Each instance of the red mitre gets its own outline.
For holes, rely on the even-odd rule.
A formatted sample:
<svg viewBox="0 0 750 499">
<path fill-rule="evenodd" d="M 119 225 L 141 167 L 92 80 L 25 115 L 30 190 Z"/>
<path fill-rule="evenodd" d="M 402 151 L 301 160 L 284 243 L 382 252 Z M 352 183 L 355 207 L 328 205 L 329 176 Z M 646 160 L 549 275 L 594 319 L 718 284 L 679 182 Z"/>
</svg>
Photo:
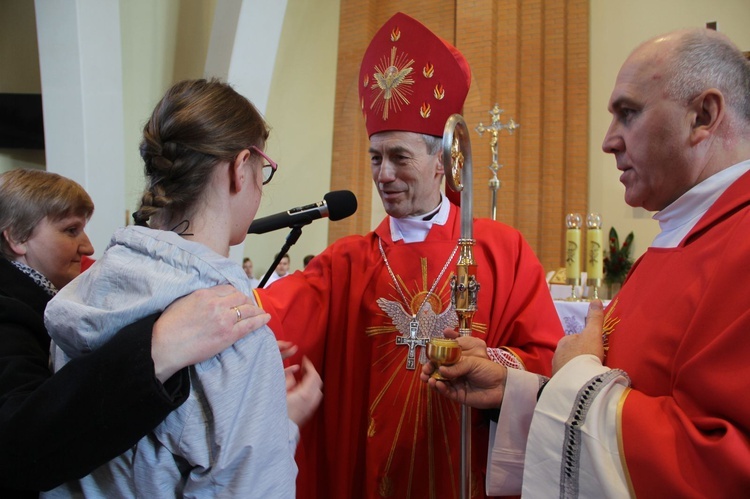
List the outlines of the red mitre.
<svg viewBox="0 0 750 499">
<path fill-rule="evenodd" d="M 408 131 L 442 137 L 446 121 L 453 113 L 460 113 L 469 89 L 471 77 L 467 61 L 457 49 L 437 36 L 418 21 L 402 13 L 397 13 L 382 26 L 373 38 L 364 55 L 360 70 L 359 91 L 360 103 L 365 120 L 368 136 L 384 131 Z"/>
</svg>

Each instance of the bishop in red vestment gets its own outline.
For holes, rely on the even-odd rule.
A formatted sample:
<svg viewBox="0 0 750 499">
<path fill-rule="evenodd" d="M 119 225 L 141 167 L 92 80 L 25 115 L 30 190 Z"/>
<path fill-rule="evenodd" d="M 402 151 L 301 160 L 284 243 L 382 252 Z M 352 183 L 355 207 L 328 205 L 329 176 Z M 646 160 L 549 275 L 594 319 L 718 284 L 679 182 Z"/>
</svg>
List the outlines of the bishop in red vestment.
<svg viewBox="0 0 750 499">
<path fill-rule="evenodd" d="M 270 326 L 281 340 L 291 340 L 299 346 L 299 354 L 309 356 L 323 377 L 325 394 L 320 410 L 304 428 L 297 456 L 299 466 L 298 497 L 329 499 L 374 498 L 458 498 L 460 493 L 460 406 L 429 391 L 419 379 L 425 341 L 458 322 L 450 301 L 450 281 L 458 260 L 457 243 L 460 236 L 460 210 L 439 193 L 443 175 L 441 152 L 429 146 L 441 137 L 446 119 L 461 108 L 471 79 L 465 59 L 456 50 L 410 17 L 398 13 L 379 29 L 362 62 L 360 93 L 371 143 L 370 153 L 374 180 L 389 216 L 370 234 L 342 238 L 310 262 L 303 272 L 298 272 L 257 293 L 262 307 L 273 316 Z M 518 231 L 494 221 L 477 219 L 474 223 L 477 280 L 481 286 L 472 334 L 486 342 L 489 356 L 514 367 L 548 374 L 552 352 L 562 332 L 539 261 Z M 482 411 L 473 411 L 472 484 L 475 497 L 484 497 L 484 482 L 490 414 Z"/>
</svg>

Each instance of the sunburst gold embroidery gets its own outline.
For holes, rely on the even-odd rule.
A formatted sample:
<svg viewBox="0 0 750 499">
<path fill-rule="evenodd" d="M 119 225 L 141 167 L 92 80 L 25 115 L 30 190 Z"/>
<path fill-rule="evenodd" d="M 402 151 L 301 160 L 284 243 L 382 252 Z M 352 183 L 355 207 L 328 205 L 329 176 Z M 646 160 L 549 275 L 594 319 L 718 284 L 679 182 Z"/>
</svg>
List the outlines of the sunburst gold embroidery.
<svg viewBox="0 0 750 499">
<path fill-rule="evenodd" d="M 453 274 L 452 271 L 446 278 L 438 290 L 429 297 L 428 301 L 434 310 L 443 310 L 443 302 L 439 297 L 445 295 L 450 285 L 450 279 Z M 365 334 L 370 337 L 388 334 L 398 333 L 397 328 L 392 324 L 387 314 L 381 312 L 378 315 L 389 319 L 389 323 L 379 326 L 370 326 L 365 329 Z M 397 277 L 401 286 L 405 291 L 409 300 L 410 304 L 422 301 L 427 292 L 426 275 L 426 269 L 422 268 L 424 273 L 422 277 L 423 285 L 423 290 L 415 292 L 409 290 L 400 276 Z M 488 325 L 484 323 L 472 321 L 472 331 L 480 335 L 486 335 L 488 330 Z M 394 293 L 389 298 L 398 301 L 398 296 Z M 392 351 L 385 352 L 384 356 L 394 352 L 399 352 L 393 347 Z M 383 347 L 392 347 L 391 342 L 380 346 Z M 415 306 L 413 305 L 411 307 L 413 314 Z M 375 361 L 376 365 L 382 358 Z M 436 295 L 439 301 L 435 301 Z"/>
<path fill-rule="evenodd" d="M 366 87 L 369 85 L 369 74 L 365 74 L 364 78 L 363 79 L 363 87 L 367 88 Z"/>
<path fill-rule="evenodd" d="M 407 60 L 407 55 L 403 53 L 397 55 L 397 48 L 393 47 L 389 58 L 384 56 L 376 67 L 373 75 L 375 82 L 370 87 L 375 94 L 370 107 L 382 113 L 382 119 L 387 121 L 390 111 L 398 112 L 404 105 L 410 104 L 408 97 L 414 91 L 411 87 L 414 83 L 412 76 L 414 59 Z"/>
<path fill-rule="evenodd" d="M 401 412 L 389 454 L 384 469 L 384 477 L 388 477 L 389 472 L 401 433 L 404 428 L 404 424 L 411 405 L 412 396 L 416 391 L 418 395 L 416 405 L 416 414 L 421 414 L 421 398 L 419 395 L 423 386 L 417 386 L 417 390 L 415 390 L 415 383 L 421 383 L 419 380 L 418 372 L 415 372 L 409 384 L 408 394 L 404 404 L 401 409 Z M 419 418 L 415 418 L 415 426 L 413 430 L 411 462 L 411 469 L 413 470 L 416 448 L 416 441 L 418 433 L 418 426 Z"/>
<path fill-rule="evenodd" d="M 385 334 L 392 334 L 394 331 L 394 327 L 391 325 L 385 325 L 383 326 L 373 326 L 367 328 L 366 333 L 369 336 L 375 336 Z M 378 314 L 381 315 L 386 316 L 386 314 Z"/>
<path fill-rule="evenodd" d="M 420 312 L 420 307 L 424 302 L 428 303 L 431 307 L 433 311 L 442 309 L 442 301 L 438 295 L 434 293 L 429 293 L 426 291 L 422 291 L 413 297 L 409 304 L 410 310 L 412 314 L 416 314 Z"/>
<path fill-rule="evenodd" d="M 429 476 L 433 476 L 435 467 L 435 455 L 434 428 L 435 426 L 434 421 L 435 411 L 433 409 L 433 394 L 429 389 L 426 394 L 427 400 L 427 430 L 428 428 L 427 436 L 428 458 L 429 459 L 428 468 Z M 434 483 L 430 487 L 430 493 L 433 494 L 432 490 Z"/>
<path fill-rule="evenodd" d="M 441 84 L 437 84 L 435 87 L 433 92 L 436 99 L 438 100 L 442 100 L 445 96 L 445 92 L 444 88 Z"/>
<path fill-rule="evenodd" d="M 400 39 L 401 33 L 399 27 L 395 27 L 392 31 L 390 37 L 390 38 L 392 42 L 396 42 Z"/>
<path fill-rule="evenodd" d="M 453 463 L 453 458 L 451 450 L 457 443 L 452 441 L 448 433 L 448 428 L 452 425 L 457 425 L 460 417 L 457 403 L 448 403 L 447 400 L 438 398 L 434 401 L 438 402 L 435 416 L 441 430 L 440 435 L 442 438 L 442 445 L 447 463 L 447 468 L 450 472 L 451 477 L 450 482 L 453 486 L 453 497 L 458 497 L 457 482 L 457 476 L 455 472 L 457 463 Z"/>
<path fill-rule="evenodd" d="M 396 369 L 392 373 L 389 379 L 385 384 L 383 388 L 377 395 L 371 404 L 370 409 L 370 414 L 372 414 L 380 403 L 387 392 L 391 387 L 395 379 L 399 375 L 400 371 Z"/>
<path fill-rule="evenodd" d="M 378 371 L 382 373 L 387 372 L 395 362 L 403 362 L 403 359 L 398 354 L 397 348 L 401 345 L 398 345 L 393 342 L 388 342 L 377 347 L 380 349 L 385 349 L 381 356 L 374 360 L 372 364 L 373 368 L 378 368 Z M 388 333 L 392 335 L 394 331 L 391 329 Z"/>
<path fill-rule="evenodd" d="M 415 477 L 415 470 L 417 455 L 417 438 L 421 421 L 421 418 L 417 417 L 414 420 L 412 444 L 412 453 L 410 463 L 410 469 L 407 493 L 407 497 L 411 497 L 411 492 L 414 480 L 422 480 L 422 477 Z M 428 390 L 422 390 L 423 386 L 420 381 L 414 378 L 414 381 L 420 384 L 419 388 L 417 390 L 417 414 L 423 414 L 425 411 L 424 407 L 425 403 L 425 394 Z M 430 471 L 429 477 L 435 476 L 430 469 Z M 430 479 L 430 483 L 434 486 L 434 480 Z"/>
<path fill-rule="evenodd" d="M 434 67 L 430 62 L 426 63 L 422 71 L 423 76 L 428 79 L 432 78 L 434 74 Z"/>
<path fill-rule="evenodd" d="M 472 324 L 472 331 L 482 335 L 486 335 L 488 330 L 488 325 L 486 324 L 473 321 Z"/>
<path fill-rule="evenodd" d="M 386 498 L 393 496 L 393 487 L 391 481 L 389 477 L 382 477 L 379 487 L 379 493 L 381 497 Z"/>
<path fill-rule="evenodd" d="M 618 298 L 615 298 L 611 305 L 608 309 L 606 314 L 604 318 L 602 335 L 604 346 L 604 351 L 607 352 L 609 348 L 609 337 L 615 330 L 616 325 L 619 323 L 620 319 L 619 317 L 611 317 L 618 303 Z"/>
<path fill-rule="evenodd" d="M 431 106 L 427 103 L 423 103 L 420 109 L 420 113 L 423 118 L 429 118 L 429 117 L 431 113 Z"/>
<path fill-rule="evenodd" d="M 460 406 L 441 396 L 436 396 L 419 379 L 420 369 L 413 371 L 411 377 L 402 367 L 407 353 L 392 341 L 384 341 L 377 345 L 377 356 L 372 359 L 373 372 L 385 377 L 383 386 L 370 402 L 367 433 L 369 439 L 376 437 L 392 439 L 390 452 L 383 475 L 378 481 L 378 492 L 381 497 L 393 497 L 396 488 L 406 487 L 407 497 L 414 497 L 413 487 L 417 480 L 429 480 L 429 498 L 442 497 L 444 491 L 449 496 L 458 497 L 458 463 L 454 462 L 452 453 L 458 444 L 450 433 L 450 429 L 458 426 L 460 419 Z M 430 286 L 427 259 L 421 258 L 420 263 L 421 276 L 410 281 L 411 286 L 406 285 L 404 278 L 396 274 L 396 278 L 410 304 L 421 304 Z M 383 414 L 383 404 L 393 404 L 393 390 L 399 390 L 402 384 L 409 385 L 405 399 L 398 399 L 397 407 L 399 412 L 398 423 L 393 436 L 384 436 L 388 430 L 379 427 L 374 414 Z M 402 446 L 411 440 L 410 472 L 399 472 L 399 476 L 409 477 L 406 484 L 395 483 L 390 473 L 397 452 L 410 452 Z M 450 298 L 450 275 L 447 275 L 428 299 L 434 310 L 443 310 Z M 419 433 L 423 428 L 427 428 L 426 441 L 419 444 L 428 448 L 427 476 L 416 474 Z M 399 334 L 385 313 L 378 314 L 389 324 L 367 327 L 364 333 L 371 338 L 387 334 Z M 437 466 L 450 470 L 451 491 L 436 490 Z M 488 324 L 473 322 L 472 329 L 481 335 L 487 335 Z M 391 282 L 392 293 L 387 299 L 399 300 L 394 286 Z M 403 437 L 399 448 L 399 439 Z M 390 412 L 388 417 L 395 416 Z M 419 305 L 412 305 L 412 309 Z"/>
</svg>

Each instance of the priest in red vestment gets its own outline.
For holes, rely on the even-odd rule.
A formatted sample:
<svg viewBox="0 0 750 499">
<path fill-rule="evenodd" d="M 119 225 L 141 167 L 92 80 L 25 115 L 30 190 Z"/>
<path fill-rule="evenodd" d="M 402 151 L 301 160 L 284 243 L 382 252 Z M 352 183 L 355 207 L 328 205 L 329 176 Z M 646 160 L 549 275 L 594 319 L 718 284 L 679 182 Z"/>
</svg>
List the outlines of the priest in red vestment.
<svg viewBox="0 0 750 499">
<path fill-rule="evenodd" d="M 442 133 L 448 116 L 460 112 L 470 84 L 469 65 L 459 52 L 414 19 L 397 13 L 377 32 L 363 58 L 360 75 L 360 98 L 370 141 L 372 176 L 388 215 L 375 230 L 363 236 L 350 236 L 337 241 L 300 271 L 257 293 L 262 307 L 273 316 L 270 325 L 280 340 L 291 340 L 299 346 L 299 354 L 309 357 L 323 376 L 325 396 L 316 416 L 304 427 L 297 457 L 299 466 L 298 497 L 329 499 L 374 498 L 457 498 L 460 494 L 460 406 L 431 392 L 419 379 L 426 341 L 458 323 L 450 301 L 450 281 L 458 263 L 457 244 L 460 234 L 460 210 L 443 196 Z M 481 349 L 483 356 L 516 368 L 549 374 L 552 352 L 562 332 L 546 283 L 542 266 L 519 232 L 496 221 L 477 219 L 474 224 L 477 280 L 481 286 L 472 334 L 487 343 Z M 472 483 L 475 497 L 483 497 L 490 413 L 473 410 Z"/>
<path fill-rule="evenodd" d="M 452 377 L 462 376 L 483 389 L 459 395 L 476 407 L 502 407 L 492 444 L 488 491 L 493 494 L 522 494 L 527 497 L 747 497 L 750 490 L 750 403 L 745 395 L 750 389 L 750 296 L 745 279 L 750 273 L 750 64 L 728 37 L 711 30 L 693 29 L 669 33 L 644 43 L 629 56 L 619 73 L 609 106 L 613 118 L 602 148 L 615 156 L 627 203 L 655 211 L 661 230 L 644 255 L 637 261 L 617 296 L 603 312 L 599 302 L 591 307 L 585 332 L 562 339 L 553 358 L 553 375 L 539 395 L 539 378 L 478 359 L 464 358 L 443 373 Z M 433 366 L 425 366 L 423 379 L 451 398 L 460 394 L 451 385 L 427 380 Z M 508 425 L 515 425 L 514 439 L 504 439 Z"/>
</svg>

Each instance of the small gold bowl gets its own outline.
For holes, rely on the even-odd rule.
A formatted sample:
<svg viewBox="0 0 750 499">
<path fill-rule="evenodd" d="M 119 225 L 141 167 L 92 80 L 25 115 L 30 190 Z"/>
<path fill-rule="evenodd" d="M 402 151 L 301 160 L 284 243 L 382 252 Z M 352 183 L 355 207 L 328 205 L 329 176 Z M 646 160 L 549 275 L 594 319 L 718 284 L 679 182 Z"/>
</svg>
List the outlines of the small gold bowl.
<svg viewBox="0 0 750 499">
<path fill-rule="evenodd" d="M 438 369 L 442 365 L 453 365 L 461 358 L 461 349 L 456 339 L 440 338 L 431 338 L 427 346 L 427 356 L 435 365 L 435 370 L 432 375 L 434 379 L 447 381 L 448 379 L 441 376 Z"/>
</svg>

